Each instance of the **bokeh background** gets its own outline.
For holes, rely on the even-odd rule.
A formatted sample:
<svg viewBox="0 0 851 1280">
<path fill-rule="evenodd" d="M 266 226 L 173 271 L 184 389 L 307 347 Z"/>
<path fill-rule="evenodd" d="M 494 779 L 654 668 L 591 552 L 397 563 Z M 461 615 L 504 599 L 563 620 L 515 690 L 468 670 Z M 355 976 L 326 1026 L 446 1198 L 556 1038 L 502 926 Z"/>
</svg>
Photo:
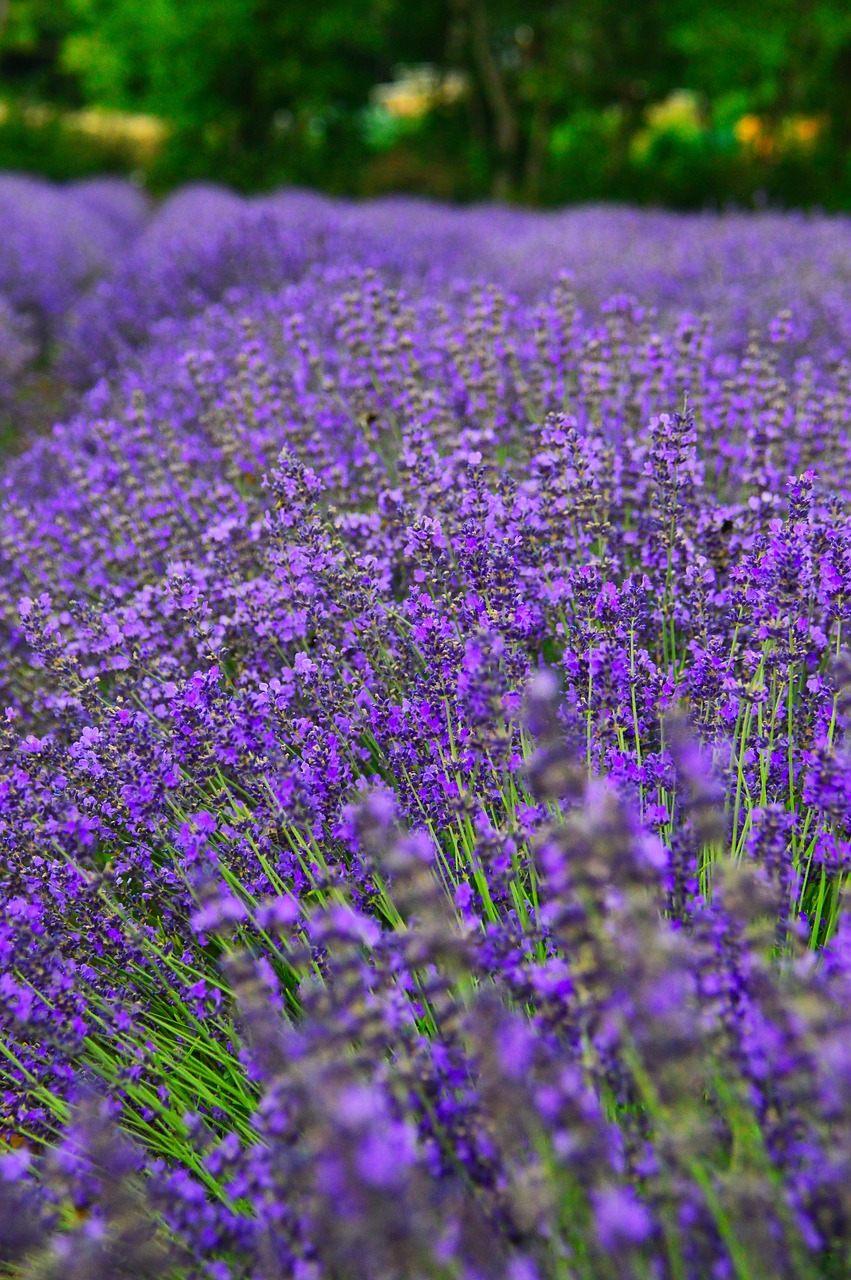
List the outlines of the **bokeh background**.
<svg viewBox="0 0 851 1280">
<path fill-rule="evenodd" d="M 605 200 L 683 208 L 781 206 L 851 209 L 851 6 L 844 0 L 643 0 L 401 0 L 0 0 L 0 169 L 28 170 L 61 180 L 102 172 L 130 172 L 155 193 L 187 180 L 208 178 L 251 192 L 292 184 L 358 197 L 401 191 L 460 201 L 495 198 L 542 206 Z"/>
</svg>

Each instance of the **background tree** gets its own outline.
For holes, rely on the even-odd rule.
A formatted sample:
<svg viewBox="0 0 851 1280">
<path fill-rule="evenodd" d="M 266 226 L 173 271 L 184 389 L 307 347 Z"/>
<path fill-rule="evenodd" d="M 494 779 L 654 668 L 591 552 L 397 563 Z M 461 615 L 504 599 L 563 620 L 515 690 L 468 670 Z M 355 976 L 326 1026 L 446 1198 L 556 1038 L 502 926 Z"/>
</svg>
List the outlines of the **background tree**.
<svg viewBox="0 0 851 1280">
<path fill-rule="evenodd" d="M 171 124 L 171 140 L 150 179 L 161 184 L 207 175 L 250 189 L 292 180 L 365 195 L 379 187 L 410 187 L 468 198 L 490 195 L 530 201 L 609 197 L 697 204 L 750 196 L 758 186 L 776 198 L 851 204 L 851 12 L 845 0 L 720 0 L 706 7 L 683 0 L 456 0 L 361 0 L 355 16 L 350 0 L 73 0 L 0 0 L 0 96 L 15 102 L 46 101 L 67 107 L 89 104 L 160 116 Z M 375 86 L 393 79 L 397 65 L 423 63 L 467 86 L 467 93 L 440 101 L 422 119 L 375 133 L 371 99 Z M 655 108 L 678 90 L 691 91 L 696 123 L 689 133 L 665 124 L 661 139 L 645 140 Z M 747 150 L 734 135 L 735 123 L 753 116 L 761 145 Z M 807 147 L 773 146 L 792 119 Z"/>
</svg>

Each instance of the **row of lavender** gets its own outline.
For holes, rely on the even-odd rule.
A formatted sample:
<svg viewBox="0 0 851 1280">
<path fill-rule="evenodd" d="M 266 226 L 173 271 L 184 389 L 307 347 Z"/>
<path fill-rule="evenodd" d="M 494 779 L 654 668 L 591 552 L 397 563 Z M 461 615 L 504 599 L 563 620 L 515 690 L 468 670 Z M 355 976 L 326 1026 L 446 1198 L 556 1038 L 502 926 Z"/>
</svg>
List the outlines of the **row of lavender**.
<svg viewBox="0 0 851 1280">
<path fill-rule="evenodd" d="M 622 209 L 589 208 L 547 215 L 492 208 L 452 209 L 400 198 L 361 206 L 302 193 L 279 193 L 246 201 L 220 188 L 197 186 L 178 192 L 155 209 L 130 183 L 100 178 L 62 188 L 20 175 L 0 175 L 0 405 L 9 403 L 44 366 L 74 388 L 85 387 L 145 340 L 158 320 L 191 314 L 235 289 L 265 290 L 302 277 L 312 265 L 371 264 L 392 282 L 445 287 L 459 281 L 493 283 L 526 300 L 543 298 L 559 271 L 572 274 L 579 302 L 593 310 L 616 293 L 633 293 L 671 322 L 683 308 L 714 315 L 720 344 L 740 347 L 753 324 L 764 325 L 784 306 L 794 305 L 798 350 L 835 356 L 847 346 L 851 333 L 847 299 L 851 230 L 848 220 L 789 216 L 704 215 L 690 218 Z"/>
<path fill-rule="evenodd" d="M 393 205 L 354 209 L 290 195 L 230 217 L 228 196 L 194 192 L 174 199 L 69 321 L 63 359 L 79 386 L 106 372 L 69 422 L 6 468 L 0 522 L 4 771 L 0 780 L 2 1095 L 8 1152 L 0 1160 L 0 1259 L 13 1275 L 64 1277 L 384 1277 L 477 1280 L 845 1276 L 851 1264 L 851 938 L 841 908 L 849 865 L 849 484 L 848 231 L 840 222 L 651 219 L 598 211 L 547 218 Z M 661 314 L 617 291 L 638 284 Z M 761 341 L 746 338 L 751 318 L 767 321 Z"/>
<path fill-rule="evenodd" d="M 111 179 L 93 179 L 62 189 L 42 181 L 14 174 L 0 174 L 0 409 L 7 408 L 37 367 L 42 366 L 61 334 L 67 317 L 93 283 L 110 270 L 140 233 L 148 215 L 147 201 L 131 184 Z"/>
</svg>

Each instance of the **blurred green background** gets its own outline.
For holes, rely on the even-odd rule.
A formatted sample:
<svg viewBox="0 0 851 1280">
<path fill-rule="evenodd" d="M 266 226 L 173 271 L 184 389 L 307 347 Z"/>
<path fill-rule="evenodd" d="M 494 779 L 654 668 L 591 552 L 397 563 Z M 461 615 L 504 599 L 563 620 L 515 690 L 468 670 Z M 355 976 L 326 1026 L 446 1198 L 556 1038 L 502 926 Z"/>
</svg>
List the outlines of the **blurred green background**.
<svg viewBox="0 0 851 1280">
<path fill-rule="evenodd" d="M 602 199 L 679 208 L 765 204 L 851 210 L 851 5 L 845 0 L 643 0 L 305 0 L 0 0 L 0 166 L 64 178 L 105 171 L 132 172 L 155 192 L 189 179 L 214 179 L 249 192 L 291 183 L 359 197 L 402 191 L 464 201 L 494 197 L 539 206 Z"/>
</svg>

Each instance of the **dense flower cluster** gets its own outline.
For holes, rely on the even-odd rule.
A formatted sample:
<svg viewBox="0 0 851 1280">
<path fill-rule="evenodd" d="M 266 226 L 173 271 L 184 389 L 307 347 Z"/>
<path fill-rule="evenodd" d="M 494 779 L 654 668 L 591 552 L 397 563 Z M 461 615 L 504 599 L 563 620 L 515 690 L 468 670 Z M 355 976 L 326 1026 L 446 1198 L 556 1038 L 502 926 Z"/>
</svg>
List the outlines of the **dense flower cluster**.
<svg viewBox="0 0 851 1280">
<path fill-rule="evenodd" d="M 543 218 L 497 210 L 448 211 L 398 201 L 359 209 L 292 193 L 245 204 L 224 193 L 194 188 L 168 202 L 64 321 L 61 359 L 84 394 L 67 422 L 6 467 L 2 478 L 0 608 L 0 893 L 0 1264 L 26 1277 L 353 1280 L 751 1280 L 846 1276 L 851 1265 L 851 936 L 841 903 L 851 864 L 851 522 L 849 504 L 851 390 L 848 226 L 824 220 L 674 218 L 597 210 Z"/>
<path fill-rule="evenodd" d="M 494 284 L 527 302 L 543 300 L 559 273 L 570 273 L 578 302 L 591 313 L 614 295 L 630 293 L 656 308 L 662 322 L 673 325 L 683 312 L 712 314 L 720 347 L 742 347 L 754 323 L 764 327 L 783 307 L 794 307 L 794 324 L 788 337 L 799 353 L 841 355 L 851 339 L 847 294 L 851 273 L 851 220 L 803 216 L 679 215 L 613 208 L 576 209 L 544 215 L 489 207 L 454 209 L 398 197 L 362 205 L 333 201 L 313 194 L 286 192 L 244 201 L 218 188 L 199 185 L 183 189 L 164 203 L 103 282 L 86 296 L 66 327 L 65 375 L 79 386 L 112 369 L 130 349 L 146 340 L 155 321 L 167 317 L 185 317 L 237 288 L 269 289 L 302 277 L 311 266 L 371 265 L 389 283 L 447 287 Z"/>
</svg>

